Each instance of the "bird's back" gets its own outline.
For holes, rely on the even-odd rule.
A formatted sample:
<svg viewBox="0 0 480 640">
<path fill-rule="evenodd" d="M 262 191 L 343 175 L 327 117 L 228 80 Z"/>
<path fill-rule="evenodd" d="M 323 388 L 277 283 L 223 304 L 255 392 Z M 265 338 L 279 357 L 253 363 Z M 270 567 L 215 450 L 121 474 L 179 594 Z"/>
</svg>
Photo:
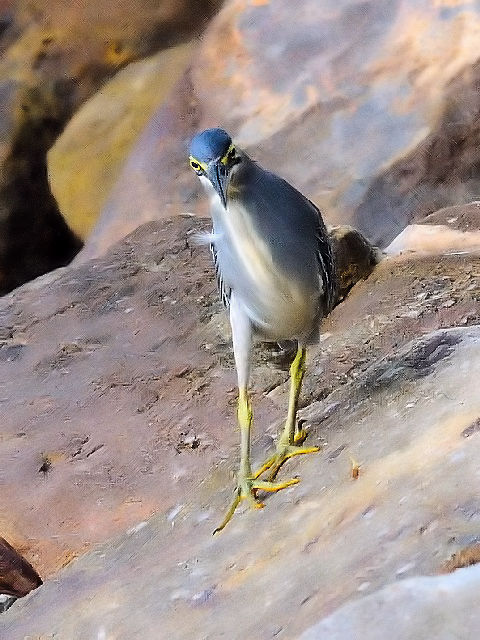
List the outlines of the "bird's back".
<svg viewBox="0 0 480 640">
<path fill-rule="evenodd" d="M 317 335 L 320 318 L 331 309 L 335 277 L 332 254 L 326 230 L 318 210 L 311 202 L 284 180 L 262 168 L 242 153 L 241 160 L 232 175 L 229 186 L 227 212 L 218 201 L 212 208 L 215 236 L 215 248 L 218 266 L 226 287 L 233 289 L 242 300 L 252 320 L 266 335 L 276 339 L 295 337 L 309 341 Z"/>
</svg>

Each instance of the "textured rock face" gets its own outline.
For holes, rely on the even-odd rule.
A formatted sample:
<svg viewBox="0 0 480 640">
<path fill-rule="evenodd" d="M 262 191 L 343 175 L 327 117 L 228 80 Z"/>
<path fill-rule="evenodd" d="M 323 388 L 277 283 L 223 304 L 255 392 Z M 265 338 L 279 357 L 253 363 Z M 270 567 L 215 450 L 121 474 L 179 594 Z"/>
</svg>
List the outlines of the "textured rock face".
<svg viewBox="0 0 480 640">
<path fill-rule="evenodd" d="M 301 635 L 299 640 L 349 640 L 353 638 L 365 638 L 369 640 L 383 640 L 388 637 L 397 640 L 410 640 L 414 638 L 449 640 L 456 638 L 460 640 L 468 640 L 477 637 L 480 627 L 480 613 L 478 607 L 478 591 L 480 587 L 480 566 L 470 569 L 464 569 L 446 577 L 418 577 L 403 581 L 347 605 Z"/>
<path fill-rule="evenodd" d="M 119 73 L 87 102 L 75 115 L 48 154 L 50 185 L 64 217 L 70 227 L 83 239 L 87 238 L 118 176 L 131 147 L 155 110 L 163 101 L 184 70 L 191 56 L 192 43 L 188 42 L 168 49 L 149 58 L 130 65 Z"/>
<path fill-rule="evenodd" d="M 0 7 L 0 175 L 0 294 L 54 267 L 68 263 L 79 250 L 81 243 L 67 226 L 50 191 L 47 179 L 46 154 L 68 120 L 81 103 L 99 88 L 104 81 L 128 63 L 191 37 L 200 31 L 217 6 L 215 0 L 200 2 L 185 0 L 179 2 L 144 0 L 111 3 L 104 0 L 68 3 L 55 0 L 22 1 L 15 3 L 4 2 Z"/>
<path fill-rule="evenodd" d="M 188 243 L 189 233 L 209 227 L 210 222 L 187 217 L 144 227 L 102 261 L 47 277 L 22 289 L 0 303 L 1 323 L 0 371 L 4 372 L 1 395 L 2 425 L 0 455 L 2 497 L 0 527 L 16 543 L 29 550 L 29 557 L 44 576 L 50 574 L 94 542 L 101 541 L 174 502 L 236 443 L 236 433 L 223 423 L 230 418 L 229 402 L 235 399 L 235 380 L 225 313 L 218 303 L 209 252 Z M 365 278 L 372 270 L 371 246 L 356 254 L 357 270 L 344 253 L 352 233 L 343 231 L 339 236 L 343 262 L 340 273 L 347 272 L 350 287 L 355 271 Z M 263 364 L 256 374 L 266 376 L 269 385 L 279 383 L 286 375 Z M 258 410 L 259 419 L 273 407 L 271 401 Z M 20 456 L 23 465 L 11 464 Z M 112 423 L 112 405 L 117 413 Z"/>
<path fill-rule="evenodd" d="M 479 171 L 478 36 L 480 29 L 480 7 L 475 2 L 396 0 L 392 2 L 345 0 L 319 3 L 311 0 L 299 4 L 283 0 L 272 2 L 249 2 L 230 0 L 213 20 L 194 55 L 191 69 L 140 139 L 102 213 L 99 223 L 84 253 L 85 258 L 98 254 L 143 221 L 184 211 L 205 211 L 201 192 L 185 162 L 189 138 L 195 130 L 214 125 L 225 126 L 248 152 L 264 165 L 288 179 L 321 207 L 330 223 L 352 225 L 383 248 L 410 222 L 418 220 L 443 206 L 470 201 L 480 193 Z"/>
<path fill-rule="evenodd" d="M 368 277 L 372 271 L 375 265 L 379 263 L 382 258 L 382 252 L 377 248 L 372 246 L 361 233 L 349 226 L 333 227 L 330 231 L 330 236 L 334 249 L 336 260 L 336 264 L 338 283 L 338 296 L 339 300 L 343 299 L 357 282 Z"/>
<path fill-rule="evenodd" d="M 421 255 L 409 253 L 383 259 L 366 281 L 359 282 L 325 322 L 321 344 L 310 351 L 301 412 L 310 433 L 308 442 L 322 447 L 320 454 L 288 462 L 281 476 L 301 475 L 302 483 L 269 499 L 261 512 L 239 511 L 223 534 L 210 536 L 231 497 L 239 444 L 234 426 L 235 378 L 224 314 L 216 298 L 208 251 L 189 242 L 190 234 L 206 223 L 187 217 L 144 226 L 100 259 L 50 274 L 19 289 L 1 302 L 3 337 L 0 352 L 7 374 L 1 393 L 2 427 L 0 449 L 1 527 L 47 579 L 42 587 L 15 604 L 3 617 L 5 639 L 50 634 L 62 639 L 157 637 L 160 626 L 165 637 L 218 638 L 282 637 L 294 640 L 343 604 L 410 576 L 440 572 L 452 554 L 475 543 L 478 535 L 480 376 L 480 256 L 476 253 Z M 254 360 L 255 462 L 263 460 L 284 418 L 288 392 L 286 372 L 273 367 L 266 351 L 257 349 Z M 352 457 L 359 468 L 358 479 L 352 478 Z M 105 543 L 89 551 L 93 541 Z"/>
<path fill-rule="evenodd" d="M 440 208 L 442 198 L 463 201 L 478 193 L 478 103 L 476 92 L 479 74 L 477 40 L 480 29 L 480 7 L 475 3 L 398 0 L 389 3 L 349 0 L 323 2 L 308 1 L 299 6 L 285 1 L 246 5 L 240 0 L 232 0 L 212 24 L 192 73 L 204 122 L 227 123 L 243 144 L 254 148 L 259 159 L 291 179 L 325 208 L 332 220 L 348 222 L 382 245 L 397 235 L 411 218 Z"/>
<path fill-rule="evenodd" d="M 392 255 L 407 251 L 412 251 L 437 254 L 442 252 L 457 253 L 476 251 L 480 253 L 480 202 L 474 202 L 468 205 L 444 208 L 426 217 L 421 224 L 409 225 L 386 249 L 386 253 Z"/>
<path fill-rule="evenodd" d="M 7 541 L 0 537 L 0 594 L 18 597 L 22 597 L 40 585 L 42 581 L 40 577 L 33 568 Z"/>
</svg>

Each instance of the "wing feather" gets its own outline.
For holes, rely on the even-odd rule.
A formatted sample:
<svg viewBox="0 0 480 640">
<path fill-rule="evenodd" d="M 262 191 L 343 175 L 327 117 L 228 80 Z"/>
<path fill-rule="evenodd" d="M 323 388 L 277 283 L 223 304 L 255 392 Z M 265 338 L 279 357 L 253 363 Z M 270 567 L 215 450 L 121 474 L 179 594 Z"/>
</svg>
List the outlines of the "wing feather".
<svg viewBox="0 0 480 640">
<path fill-rule="evenodd" d="M 331 244 L 328 232 L 320 211 L 316 205 L 309 200 L 310 203 L 317 213 L 317 219 L 316 238 L 317 246 L 316 255 L 319 273 L 323 287 L 326 314 L 332 310 L 335 304 L 337 296 L 337 278 L 335 261 Z"/>
<path fill-rule="evenodd" d="M 231 292 L 231 288 L 226 285 L 223 279 L 219 264 L 216 248 L 213 242 L 210 245 L 210 249 L 213 259 L 217 284 L 218 291 L 222 302 L 227 310 L 230 303 Z"/>
</svg>

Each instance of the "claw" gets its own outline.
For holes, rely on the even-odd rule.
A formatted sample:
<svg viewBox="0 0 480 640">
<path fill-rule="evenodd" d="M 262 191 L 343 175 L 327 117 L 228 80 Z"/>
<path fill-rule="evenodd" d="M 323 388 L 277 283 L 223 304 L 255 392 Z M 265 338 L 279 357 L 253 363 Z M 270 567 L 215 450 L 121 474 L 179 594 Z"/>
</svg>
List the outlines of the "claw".
<svg viewBox="0 0 480 640">
<path fill-rule="evenodd" d="M 213 531 L 213 535 L 224 529 L 233 516 L 236 509 L 242 500 L 248 500 L 250 507 L 256 509 L 262 509 L 265 505 L 256 498 L 256 491 L 275 492 L 298 483 L 299 479 L 296 478 L 277 483 L 257 481 L 256 477 L 240 478 L 235 493 L 235 497 L 226 514 L 221 524 Z"/>
<path fill-rule="evenodd" d="M 294 438 L 294 444 L 290 445 L 279 442 L 276 454 L 266 460 L 260 468 L 253 474 L 253 478 L 256 479 L 266 471 L 270 469 L 270 473 L 268 477 L 268 482 L 272 482 L 275 478 L 285 461 L 295 456 L 318 452 L 321 449 L 317 446 L 307 447 L 298 446 L 303 443 L 307 436 L 306 431 L 299 431 Z"/>
</svg>

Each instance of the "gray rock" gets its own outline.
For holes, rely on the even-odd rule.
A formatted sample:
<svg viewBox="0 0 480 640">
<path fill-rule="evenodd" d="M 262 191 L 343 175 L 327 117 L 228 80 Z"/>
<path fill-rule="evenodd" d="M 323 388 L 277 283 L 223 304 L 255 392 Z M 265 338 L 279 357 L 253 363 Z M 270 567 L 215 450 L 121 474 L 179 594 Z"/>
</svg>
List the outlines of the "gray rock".
<svg viewBox="0 0 480 640">
<path fill-rule="evenodd" d="M 480 636 L 480 565 L 457 570 L 453 574 L 431 577 L 419 576 L 390 585 L 372 594 L 349 603 L 303 633 L 299 640 L 399 640 L 472 640 Z"/>
<path fill-rule="evenodd" d="M 0 613 L 4 613 L 16 600 L 15 596 L 11 596 L 4 594 L 0 594 Z"/>
<path fill-rule="evenodd" d="M 211 536 L 231 498 L 238 453 L 238 434 L 235 425 L 235 375 L 207 249 L 190 246 L 188 238 L 209 223 L 192 216 L 144 225 L 102 257 L 43 277 L 0 299 L 2 361 L 0 472 L 2 510 L 11 515 L 5 525 L 45 579 L 43 586 L 18 601 L 2 616 L 2 640 L 41 636 L 65 640 L 172 638 L 183 640 L 269 638 L 296 639 L 336 609 L 405 578 L 439 573 L 448 558 L 477 543 L 480 518 L 479 434 L 480 324 L 480 256 L 404 256 L 382 260 L 366 280 L 359 281 L 324 323 L 321 342 L 309 352 L 301 414 L 310 432 L 307 443 L 322 446 L 322 452 L 289 461 L 281 471 L 281 479 L 299 475 L 302 483 L 267 499 L 265 510 L 240 509 L 221 535 Z M 271 450 L 273 437 L 283 424 L 288 393 L 285 378 L 258 349 L 255 353 L 253 459 L 258 465 Z M 442 302 L 451 299 L 457 303 L 443 309 Z"/>
</svg>

